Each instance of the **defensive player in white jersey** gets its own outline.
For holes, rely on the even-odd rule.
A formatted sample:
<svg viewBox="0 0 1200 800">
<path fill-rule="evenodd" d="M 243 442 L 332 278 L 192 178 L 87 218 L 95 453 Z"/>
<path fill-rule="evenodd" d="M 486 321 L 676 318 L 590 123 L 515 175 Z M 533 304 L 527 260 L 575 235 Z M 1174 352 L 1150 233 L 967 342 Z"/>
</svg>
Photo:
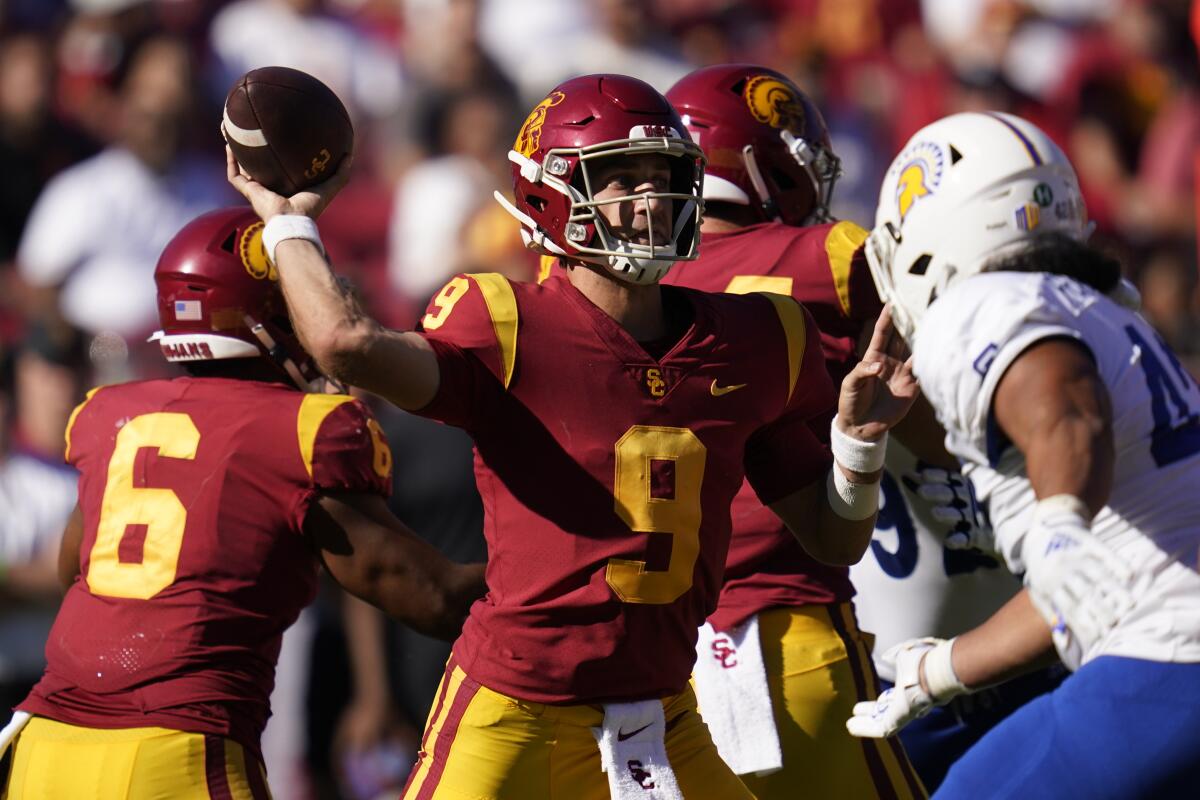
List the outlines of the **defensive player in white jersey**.
<svg viewBox="0 0 1200 800">
<path fill-rule="evenodd" d="M 1059 688 L 1029 703 L 989 733 L 952 768 L 936 797 L 1192 797 L 1200 783 L 1200 495 L 1200 389 L 1142 317 L 1105 295 L 1120 289 L 1119 266 L 1085 245 L 1089 227 L 1074 171 L 1060 149 L 1037 127 L 1019 118 L 992 112 L 949 116 L 917 132 L 893 163 L 885 179 L 868 251 L 874 277 L 901 331 L 913 346 L 916 373 L 947 432 L 947 448 L 961 460 L 991 518 L 997 547 L 1027 587 L 990 620 L 952 640 L 916 639 L 897 646 L 897 685 L 874 703 L 860 704 L 847 726 L 857 735 L 888 736 L 931 706 L 1020 672 L 1057 654 L 1074 673 Z"/>
<path fill-rule="evenodd" d="M 1021 581 L 1005 568 L 998 556 L 970 546 L 988 534 L 967 482 L 961 474 L 922 461 L 895 436 L 889 443 L 881 485 L 881 505 L 869 551 L 849 572 L 856 591 L 854 606 L 861 628 L 874 634 L 873 659 L 884 689 L 896 682 L 895 645 L 922 637 L 949 637 L 985 621 L 1021 589 Z M 898 732 L 906 753 L 929 793 L 935 792 L 953 763 L 995 725 L 1033 698 L 1056 687 L 1067 673 L 1057 662 L 1003 684 L 958 697 L 936 707 Z"/>
</svg>

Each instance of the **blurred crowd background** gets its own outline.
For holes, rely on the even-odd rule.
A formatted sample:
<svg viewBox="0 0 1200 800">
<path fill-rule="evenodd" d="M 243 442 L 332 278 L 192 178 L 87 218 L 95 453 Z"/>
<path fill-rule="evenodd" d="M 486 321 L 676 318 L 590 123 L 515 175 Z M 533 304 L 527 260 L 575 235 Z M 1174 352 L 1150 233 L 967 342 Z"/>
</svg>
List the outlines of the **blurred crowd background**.
<svg viewBox="0 0 1200 800">
<path fill-rule="evenodd" d="M 159 251 L 178 228 L 202 211 L 237 201 L 225 181 L 219 124 L 224 95 L 242 72 L 272 63 L 300 68 L 321 78 L 341 95 L 356 122 L 356 159 L 352 181 L 321 221 L 323 238 L 338 270 L 352 277 L 373 314 L 391 326 L 411 326 L 432 293 L 458 271 L 498 271 L 519 279 L 532 278 L 537 260 L 522 248 L 516 226 L 490 196 L 511 189 L 506 153 L 525 113 L 562 78 L 599 71 L 634 74 L 662 91 L 695 66 L 743 60 L 771 66 L 792 75 L 823 110 L 846 172 L 834 195 L 834 212 L 870 228 L 881 174 L 904 141 L 924 124 L 955 110 L 1007 109 L 1036 121 L 1065 148 L 1078 170 L 1098 243 L 1118 256 L 1142 292 L 1144 312 L 1195 375 L 1200 368 L 1200 294 L 1197 290 L 1196 191 L 1200 167 L 1199 4 L 1180 0 L 0 0 L 0 698 L 11 706 L 41 673 L 41 649 L 59 597 L 53 567 L 63 523 L 74 501 L 74 475 L 61 463 L 62 435 L 70 411 L 90 385 L 172 374 L 145 337 L 157 327 L 152 274 Z M 330 588 L 287 636 L 265 749 L 276 798 L 373 797 L 406 775 L 447 648 L 391 624 Z M 379 409 L 397 458 L 395 511 L 455 559 L 482 560 L 481 518 L 465 435 L 398 412 Z"/>
</svg>

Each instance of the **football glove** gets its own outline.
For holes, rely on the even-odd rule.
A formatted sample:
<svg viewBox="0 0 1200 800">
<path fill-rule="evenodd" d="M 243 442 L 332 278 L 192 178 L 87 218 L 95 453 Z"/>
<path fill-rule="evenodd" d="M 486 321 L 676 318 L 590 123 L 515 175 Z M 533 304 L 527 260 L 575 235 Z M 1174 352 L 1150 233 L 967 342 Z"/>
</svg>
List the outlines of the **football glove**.
<svg viewBox="0 0 1200 800">
<path fill-rule="evenodd" d="M 885 652 L 882 658 L 893 665 L 896 677 L 896 684 L 882 693 L 876 700 L 856 703 L 852 710 L 853 715 L 846 723 L 847 730 L 856 737 L 877 738 L 892 736 L 911 721 L 924 715 L 935 706 L 943 704 L 968 690 L 955 676 L 951 662 L 953 641 L 927 637 L 901 642 Z M 929 692 L 920 686 L 923 672 Z M 922 658 L 926 663 L 922 670 Z"/>
<path fill-rule="evenodd" d="M 953 550 L 979 550 L 991 555 L 996 553 L 993 531 L 975 496 L 971 482 L 960 473 L 934 467 L 918 462 L 916 472 L 903 476 L 902 480 L 909 489 L 932 506 L 931 512 L 935 519 L 950 526 L 944 542 L 947 548 Z"/>
<path fill-rule="evenodd" d="M 1091 515 L 1081 500 L 1071 495 L 1059 495 L 1040 501 L 1035 508 L 1033 525 L 1022 545 L 1022 556 L 1025 566 L 1024 582 L 1035 607 L 1051 627 L 1053 641 L 1063 663 L 1073 671 L 1079 668 L 1086 653 L 1112 630 L 1133 605 L 1132 587 L 1135 577 L 1131 568 L 1091 532 L 1089 520 Z"/>
</svg>

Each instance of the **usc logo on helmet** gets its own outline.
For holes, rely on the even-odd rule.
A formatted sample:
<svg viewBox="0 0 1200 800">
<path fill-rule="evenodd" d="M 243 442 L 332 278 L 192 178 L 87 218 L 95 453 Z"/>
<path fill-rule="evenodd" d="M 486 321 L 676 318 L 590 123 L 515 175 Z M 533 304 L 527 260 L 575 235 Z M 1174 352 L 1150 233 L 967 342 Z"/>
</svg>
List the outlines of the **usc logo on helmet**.
<svg viewBox="0 0 1200 800">
<path fill-rule="evenodd" d="M 238 242 L 238 253 L 244 266 L 249 274 L 256 279 L 260 280 L 267 279 L 274 281 L 278 281 L 278 275 L 275 267 L 268 258 L 262 239 L 264 223 L 259 221 L 244 230 Z"/>
<path fill-rule="evenodd" d="M 750 79 L 742 92 L 752 115 L 759 121 L 778 129 L 785 129 L 793 133 L 799 133 L 803 127 L 805 120 L 804 108 L 794 91 L 787 84 L 772 76 L 763 75 Z"/>
<path fill-rule="evenodd" d="M 518 133 L 513 149 L 527 158 L 538 149 L 540 142 L 540 136 L 545 120 L 548 109 L 561 103 L 565 98 L 565 94 L 560 91 L 554 91 L 531 111 Z"/>
</svg>

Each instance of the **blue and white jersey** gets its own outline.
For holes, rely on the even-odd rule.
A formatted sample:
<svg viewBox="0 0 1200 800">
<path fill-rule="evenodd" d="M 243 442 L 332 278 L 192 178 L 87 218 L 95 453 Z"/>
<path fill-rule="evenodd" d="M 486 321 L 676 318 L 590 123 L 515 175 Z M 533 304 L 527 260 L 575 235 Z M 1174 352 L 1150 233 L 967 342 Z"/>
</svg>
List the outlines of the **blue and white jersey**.
<svg viewBox="0 0 1200 800">
<path fill-rule="evenodd" d="M 894 683 L 893 667 L 878 657 L 893 645 L 909 639 L 930 636 L 948 639 L 985 621 L 1021 588 L 1020 582 L 999 561 L 979 552 L 947 549 L 943 544 L 950 525 L 933 517 L 934 503 L 919 497 L 911 477 L 919 468 L 918 458 L 892 437 L 889 441 L 881 487 L 881 505 L 869 550 L 850 570 L 851 580 L 856 590 L 855 611 L 860 628 L 875 635 L 874 650 L 876 668 L 882 678 Z"/>
<path fill-rule="evenodd" d="M 1089 348 L 1111 399 L 1116 460 L 1113 489 L 1108 504 L 1094 519 L 1091 530 L 1142 577 L 1135 592 L 1136 608 L 1106 637 L 1084 654 L 1084 663 L 1102 654 L 1161 661 L 1200 662 L 1200 390 L 1148 322 L 1088 287 L 1065 277 L 1039 273 L 996 272 L 972 276 L 945 292 L 928 310 L 914 342 L 915 372 L 947 433 L 946 448 L 961 460 L 992 520 L 998 546 L 1015 573 L 1023 571 L 1021 547 L 1036 502 L 1026 474 L 1024 456 L 1004 438 L 991 413 L 994 392 L 1007 367 L 1034 342 L 1051 337 L 1072 338 Z"/>
</svg>

